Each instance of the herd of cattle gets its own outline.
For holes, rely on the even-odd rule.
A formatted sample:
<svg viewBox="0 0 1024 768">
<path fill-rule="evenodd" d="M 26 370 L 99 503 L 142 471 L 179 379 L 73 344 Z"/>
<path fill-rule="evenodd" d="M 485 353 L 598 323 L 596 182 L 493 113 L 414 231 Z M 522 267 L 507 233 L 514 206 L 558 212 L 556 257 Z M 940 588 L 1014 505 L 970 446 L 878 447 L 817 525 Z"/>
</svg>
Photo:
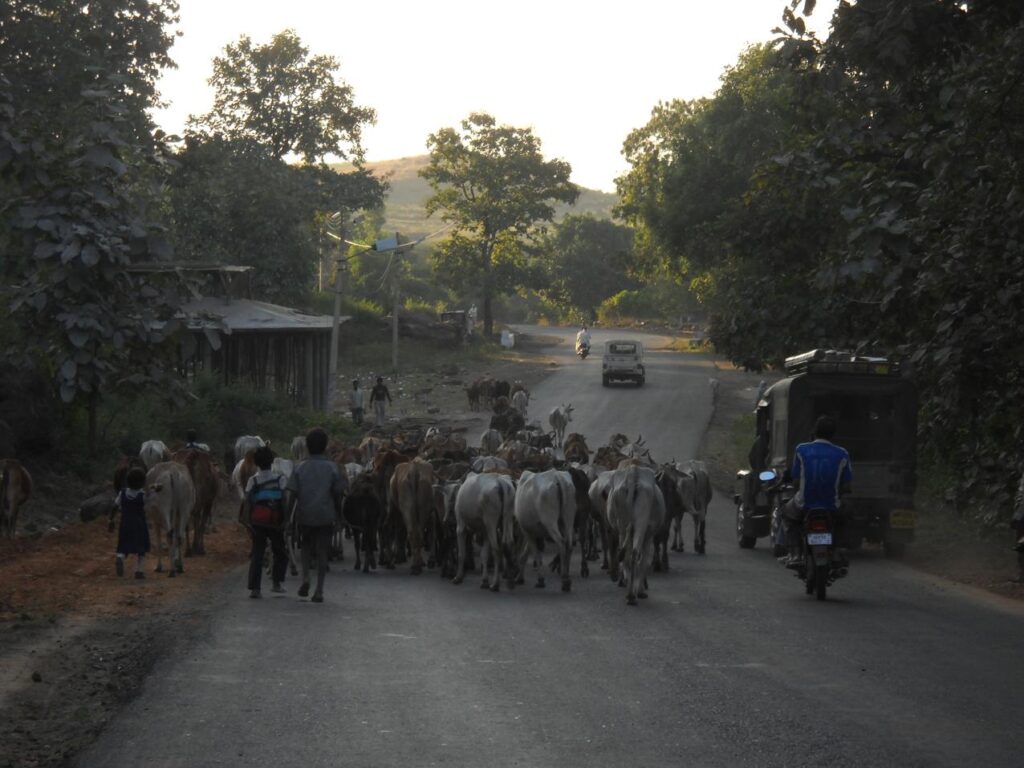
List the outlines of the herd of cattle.
<svg viewBox="0 0 1024 768">
<path fill-rule="evenodd" d="M 606 444 L 592 451 L 583 434 L 567 433 L 574 407 L 565 404 L 550 411 L 548 432 L 537 422 L 525 424 L 530 394 L 521 385 L 481 380 L 467 390 L 474 405 L 488 404 L 495 413 L 476 446 L 469 446 L 463 433 L 436 428 L 386 435 L 371 431 L 356 447 L 331 441 L 327 453 L 348 479 L 348 489 L 332 540 L 331 555 L 340 558 L 346 538 L 353 541 L 357 569 L 389 568 L 408 562 L 414 575 L 427 567 L 460 584 L 479 557 L 484 586 L 496 592 L 503 577 L 510 588 L 523 582 L 528 561 L 537 569 L 537 587 L 545 586 L 544 552 L 552 554 L 548 567 L 559 574 L 563 591 L 571 590 L 571 560 L 578 544 L 581 576 L 588 576 L 590 563 L 596 560 L 625 591 L 629 605 L 646 596 L 648 572 L 668 569 L 668 550 L 683 551 L 683 515 L 693 518 L 695 552 L 704 554 L 705 520 L 712 491 L 702 462 L 657 464 L 641 439 L 614 433 Z M 171 577 L 183 571 L 183 556 L 205 554 L 204 538 L 219 491 L 227 483 L 241 502 L 248 479 L 257 472 L 253 453 L 266 443 L 257 436 L 242 436 L 224 458 L 224 466 L 234 466 L 229 478 L 206 446 L 194 445 L 172 451 L 159 439 L 144 442 L 137 457 L 123 457 L 114 471 L 114 489 L 122 489 L 128 470 L 137 465 L 146 470 L 146 510 L 154 539 L 159 572 L 167 555 Z M 13 537 L 17 511 L 31 492 L 31 477 L 15 460 L 2 461 L 3 532 Z M 291 458 L 276 457 L 273 468 L 287 477 L 307 456 L 305 438 L 296 436 L 290 447 Z M 289 535 L 289 550 L 294 557 L 294 537 Z"/>
<path fill-rule="evenodd" d="M 668 550 L 683 551 L 683 515 L 693 517 L 695 552 L 705 552 L 705 517 L 712 493 L 707 473 L 700 462 L 656 464 L 642 440 L 616 434 L 594 452 L 581 434 L 565 432 L 572 419 L 572 405 L 562 405 L 549 413 L 550 432 L 537 423 L 519 428 L 496 428 L 510 407 L 496 397 L 493 402 L 496 419 L 472 447 L 461 432 L 432 428 L 414 433 L 368 434 L 359 445 L 347 446 L 332 440 L 327 452 L 350 482 L 332 542 L 332 556 L 340 558 L 346 538 L 353 541 L 357 569 L 393 568 L 407 562 L 415 575 L 430 567 L 459 584 L 478 561 L 483 574 L 482 586 L 496 592 L 503 577 L 509 588 L 522 583 L 530 561 L 537 570 L 536 587 L 545 586 L 545 566 L 559 574 L 563 591 L 571 590 L 571 561 L 578 545 L 580 576 L 588 576 L 590 563 L 599 559 L 613 580 L 625 588 L 629 605 L 646 596 L 648 572 L 668 569 Z M 170 452 L 162 441 L 145 442 L 137 459 L 123 459 L 115 474 L 115 485 L 136 461 L 147 468 L 147 511 L 158 543 L 157 570 L 162 570 L 165 548 L 171 562 L 170 575 L 182 571 L 182 554 L 204 554 L 203 538 L 217 493 L 219 466 L 202 447 Z M 257 471 L 253 453 L 265 442 L 255 435 L 239 437 L 229 458 L 235 464 L 229 482 L 240 501 L 248 479 Z M 287 476 L 307 455 L 304 437 L 293 439 L 289 458 L 275 457 L 274 469 Z"/>
</svg>

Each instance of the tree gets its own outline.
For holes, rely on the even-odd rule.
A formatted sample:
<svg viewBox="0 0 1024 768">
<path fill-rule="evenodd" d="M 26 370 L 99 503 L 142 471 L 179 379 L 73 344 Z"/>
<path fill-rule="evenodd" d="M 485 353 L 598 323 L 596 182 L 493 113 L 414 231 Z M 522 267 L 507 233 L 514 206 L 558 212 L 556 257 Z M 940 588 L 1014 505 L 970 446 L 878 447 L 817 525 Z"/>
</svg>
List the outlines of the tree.
<svg viewBox="0 0 1024 768">
<path fill-rule="evenodd" d="M 247 35 L 225 48 L 224 55 L 213 59 L 214 70 L 209 82 L 215 89 L 214 107 L 209 114 L 191 121 L 192 129 L 206 129 L 235 143 L 256 146 L 278 161 L 291 153 L 300 155 L 307 164 L 319 163 L 328 154 L 358 161 L 362 159 L 361 126 L 375 122 L 375 110 L 355 105 L 353 88 L 336 76 L 340 66 L 335 57 L 311 54 L 292 29 L 274 35 L 269 45 L 254 45 Z"/>
<path fill-rule="evenodd" d="M 435 250 L 435 268 L 440 278 L 456 289 L 475 288 L 480 291 L 485 335 L 493 332 L 492 302 L 497 294 L 507 292 L 524 281 L 525 255 L 522 248 L 525 239 L 537 235 L 539 223 L 552 221 L 555 202 L 573 203 L 579 195 L 578 188 L 569 181 L 571 167 L 562 160 L 544 160 L 539 141 L 531 129 L 500 125 L 488 114 L 474 113 L 462 122 L 462 132 L 446 127 L 429 136 L 430 165 L 420 172 L 435 191 L 425 204 L 429 216 L 439 211 L 443 220 L 453 226 L 453 236 Z"/>
<path fill-rule="evenodd" d="M 812 180 L 771 159 L 802 148 L 835 105 L 820 97 L 770 44 L 749 48 L 724 75 L 714 98 L 658 104 L 648 124 L 628 135 L 623 151 L 632 168 L 617 183 L 622 202 L 617 213 L 636 228 L 640 267 L 645 274 L 690 283 L 709 313 L 715 346 L 738 362 L 755 369 L 781 360 L 795 348 L 830 335 L 839 316 L 829 313 L 828 290 L 817 290 L 814 303 L 803 300 L 822 250 L 834 233 L 835 201 L 823 179 Z M 778 324 L 779 313 L 787 314 L 788 323 Z"/>
<path fill-rule="evenodd" d="M 322 247 L 320 220 L 325 212 L 381 206 L 386 185 L 358 165 L 362 157 L 361 126 L 374 120 L 374 111 L 354 104 L 352 89 L 336 77 L 339 64 L 330 56 L 312 56 L 293 31 L 285 30 L 266 45 L 254 45 L 248 37 L 226 47 L 224 55 L 214 59 L 211 83 L 216 89 L 214 109 L 202 118 L 192 118 L 169 188 L 172 225 L 180 257 L 200 261 L 222 261 L 256 267 L 253 286 L 257 294 L 269 300 L 299 302 L 308 296 Z M 321 162 L 328 153 L 356 159 L 356 170 L 337 174 Z M 303 165 L 289 165 L 284 158 L 291 153 L 303 156 Z"/>
<path fill-rule="evenodd" d="M 159 136 L 152 136 L 144 109 L 155 101 L 154 76 L 166 63 L 171 39 L 164 26 L 174 20 L 175 3 L 128 0 L 102 3 L 51 0 L 13 3 L 0 25 L 0 191 L 0 243 L 5 259 L 5 297 L 22 335 L 18 347 L 7 354 L 17 364 L 47 374 L 64 402 L 85 406 L 89 417 L 89 441 L 95 440 L 97 406 L 106 393 L 164 378 L 163 346 L 171 334 L 178 298 L 175 290 L 151 284 L 128 271 L 133 263 L 161 258 L 169 253 L 158 228 L 150 224 L 139 203 L 156 195 L 147 189 L 165 161 Z"/>
<path fill-rule="evenodd" d="M 540 248 L 546 268 L 546 278 L 541 293 L 565 314 L 576 314 L 591 323 L 595 318 L 598 306 L 607 298 L 636 285 L 628 275 L 633 249 L 633 233 L 629 228 L 589 216 L 567 216 L 544 235 Z"/>
<path fill-rule="evenodd" d="M 178 259 L 255 266 L 251 285 L 256 296 L 280 303 L 300 303 L 308 297 L 313 284 L 321 248 L 334 247 L 322 242 L 317 212 L 357 209 L 382 204 L 384 185 L 363 169 L 341 175 L 323 166 L 295 166 L 238 146 L 221 138 L 190 135 L 177 156 L 175 167 L 167 185 L 171 229 Z"/>
</svg>

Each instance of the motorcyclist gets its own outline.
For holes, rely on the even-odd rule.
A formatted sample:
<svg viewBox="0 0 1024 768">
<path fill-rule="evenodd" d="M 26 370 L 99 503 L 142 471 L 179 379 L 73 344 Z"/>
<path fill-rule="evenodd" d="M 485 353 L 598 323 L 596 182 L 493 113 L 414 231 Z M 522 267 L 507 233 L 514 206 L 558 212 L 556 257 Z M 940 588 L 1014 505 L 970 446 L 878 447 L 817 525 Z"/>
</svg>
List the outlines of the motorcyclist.
<svg viewBox="0 0 1024 768">
<path fill-rule="evenodd" d="M 787 473 L 791 481 L 798 483 L 797 492 L 784 508 L 783 515 L 790 555 L 786 563 L 787 568 L 799 568 L 803 562 L 800 552 L 803 531 L 804 511 L 812 509 L 830 510 L 834 513 L 836 542 L 842 541 L 842 515 L 840 511 L 840 495 L 847 493 L 852 482 L 852 470 L 849 454 L 845 449 L 831 442 L 837 427 L 834 417 L 822 415 L 815 422 L 812 442 L 802 443 L 796 447 L 793 464 Z M 838 565 L 846 565 L 845 558 L 836 545 L 834 557 Z"/>
<path fill-rule="evenodd" d="M 591 336 L 586 325 L 583 325 L 581 329 L 577 334 L 576 339 L 576 348 L 577 352 L 584 348 L 589 349 L 591 345 Z"/>
</svg>

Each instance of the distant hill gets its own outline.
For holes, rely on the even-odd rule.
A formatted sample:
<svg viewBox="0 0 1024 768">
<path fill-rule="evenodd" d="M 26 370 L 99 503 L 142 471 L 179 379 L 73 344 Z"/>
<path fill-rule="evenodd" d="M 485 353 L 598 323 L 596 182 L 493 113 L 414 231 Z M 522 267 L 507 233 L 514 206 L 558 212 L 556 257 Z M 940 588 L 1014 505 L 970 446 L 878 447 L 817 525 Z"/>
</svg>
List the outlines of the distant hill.
<svg viewBox="0 0 1024 768">
<path fill-rule="evenodd" d="M 427 219 L 423 204 L 432 192 L 429 184 L 417 174 L 428 165 L 430 158 L 426 155 L 365 163 L 376 175 L 389 179 L 390 189 L 385 205 L 386 228 L 395 230 L 412 237 L 424 235 L 439 229 L 442 225 L 437 218 Z M 618 203 L 618 195 L 582 188 L 580 197 L 575 206 L 556 205 L 556 221 L 570 213 L 576 215 L 590 214 L 598 218 L 610 219 L 613 207 Z M 348 170 L 352 167 L 347 164 L 334 164 L 336 170 Z"/>
</svg>

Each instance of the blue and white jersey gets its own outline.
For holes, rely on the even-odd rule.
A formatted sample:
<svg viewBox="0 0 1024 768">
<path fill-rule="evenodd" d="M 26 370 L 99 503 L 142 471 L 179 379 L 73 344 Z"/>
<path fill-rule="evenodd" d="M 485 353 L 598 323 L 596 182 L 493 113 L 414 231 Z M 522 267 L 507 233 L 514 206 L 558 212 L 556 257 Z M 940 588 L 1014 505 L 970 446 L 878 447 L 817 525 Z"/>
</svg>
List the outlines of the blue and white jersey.
<svg viewBox="0 0 1024 768">
<path fill-rule="evenodd" d="M 818 439 L 812 442 L 797 445 L 791 475 L 794 481 L 799 481 L 799 487 L 796 498 L 797 503 L 805 509 L 820 509 L 837 510 L 839 506 L 839 488 L 841 484 L 848 484 L 852 482 L 852 472 L 849 454 L 846 450 L 824 439 Z"/>
</svg>

